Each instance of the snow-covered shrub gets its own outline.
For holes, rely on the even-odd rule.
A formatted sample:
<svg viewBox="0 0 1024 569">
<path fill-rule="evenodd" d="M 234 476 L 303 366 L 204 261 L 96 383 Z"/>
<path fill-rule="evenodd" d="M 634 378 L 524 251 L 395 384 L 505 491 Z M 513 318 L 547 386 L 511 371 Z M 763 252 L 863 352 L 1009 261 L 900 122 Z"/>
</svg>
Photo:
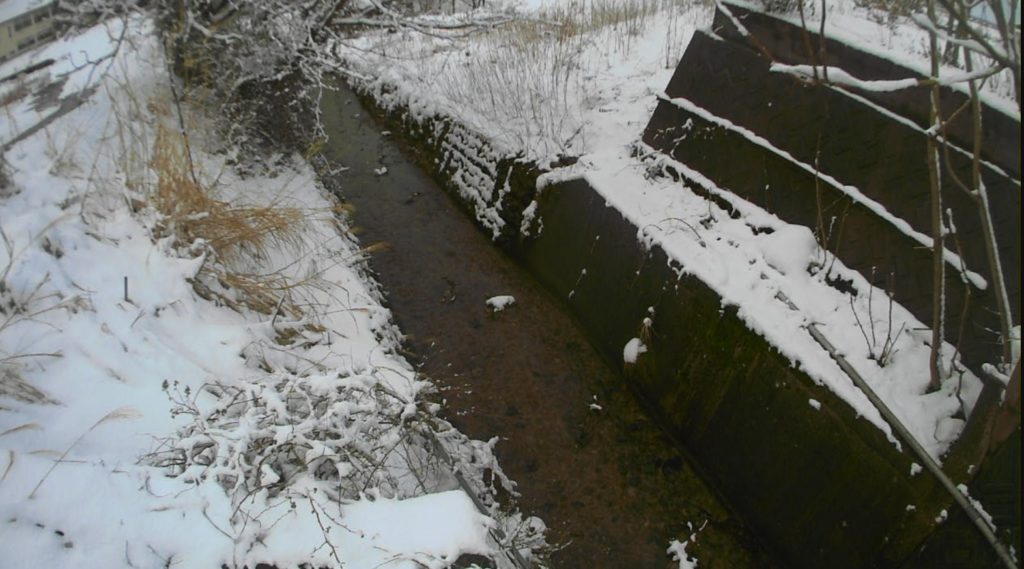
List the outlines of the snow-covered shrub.
<svg viewBox="0 0 1024 569">
<path fill-rule="evenodd" d="M 257 380 L 207 384 L 200 394 L 180 393 L 168 386 L 176 402 L 172 413 L 191 415 L 193 420 L 180 431 L 178 438 L 165 442 L 171 448 L 153 455 L 151 461 L 190 482 L 216 480 L 237 503 L 257 492 L 273 497 L 286 490 L 305 494 L 316 488 L 334 501 L 353 500 L 371 489 L 388 497 L 403 498 L 436 491 L 445 477 L 437 461 L 426 453 L 427 443 L 422 432 L 424 415 L 415 402 L 407 402 L 393 392 L 376 372 L 343 377 L 336 374 L 304 377 L 287 374 L 270 375 Z"/>
<path fill-rule="evenodd" d="M 486 443 L 470 440 L 433 415 L 436 405 L 408 400 L 393 390 L 379 370 L 345 376 L 336 373 L 307 376 L 279 373 L 248 380 L 207 384 L 198 392 L 165 383 L 165 389 L 173 402 L 172 414 L 190 416 L 192 420 L 173 437 L 163 441 L 162 448 L 145 459 L 147 463 L 166 468 L 169 474 L 197 484 L 208 480 L 218 483 L 236 503 L 257 494 L 271 499 L 283 493 L 305 496 L 316 491 L 335 503 L 353 500 L 370 491 L 389 498 L 406 498 L 454 488 L 453 467 L 466 474 L 474 495 L 492 506 L 499 486 L 506 492 L 513 493 L 512 484 L 497 465 L 492 452 L 496 439 Z"/>
</svg>

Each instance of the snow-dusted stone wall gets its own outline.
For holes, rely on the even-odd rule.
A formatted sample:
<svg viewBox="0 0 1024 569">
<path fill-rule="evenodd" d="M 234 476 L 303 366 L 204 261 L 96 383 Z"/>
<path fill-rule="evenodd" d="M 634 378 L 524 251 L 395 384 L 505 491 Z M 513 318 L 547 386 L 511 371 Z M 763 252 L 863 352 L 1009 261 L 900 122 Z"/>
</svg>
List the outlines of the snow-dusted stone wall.
<svg viewBox="0 0 1024 569">
<path fill-rule="evenodd" d="M 801 81 L 792 75 L 771 70 L 771 62 L 751 47 L 698 32 L 688 47 L 645 132 L 644 142 L 700 173 L 724 189 L 779 216 L 782 220 L 815 228 L 824 223 L 825 246 L 844 263 L 893 293 L 896 300 L 930 326 L 932 299 L 929 196 L 925 132 L 915 123 L 846 91 Z M 991 287 L 985 287 L 989 272 L 979 218 L 973 201 L 944 175 L 944 205 L 961 214 L 954 219 L 971 289 L 965 334 L 961 347 L 964 362 L 977 372 L 984 362 L 998 361 L 1000 348 L 991 330 L 998 330 L 996 303 Z M 989 164 L 982 171 L 989 193 L 1001 261 L 1008 278 L 1010 302 L 1015 311 L 1019 308 L 1021 182 L 997 165 Z M 956 345 L 965 298 L 965 286 L 958 258 L 947 258 L 947 340 Z M 950 167 L 970 179 L 970 157 L 954 151 L 949 153 Z"/>
<path fill-rule="evenodd" d="M 410 142 L 407 146 L 422 167 L 429 173 L 470 212 L 479 226 L 501 245 L 510 246 L 518 239 L 524 211 L 534 198 L 537 177 L 542 171 L 535 165 L 522 159 L 519 153 L 499 148 L 471 128 L 431 108 L 419 107 L 416 102 L 398 94 L 385 81 L 353 81 L 351 85 L 367 109 L 401 132 L 402 138 Z"/>
</svg>

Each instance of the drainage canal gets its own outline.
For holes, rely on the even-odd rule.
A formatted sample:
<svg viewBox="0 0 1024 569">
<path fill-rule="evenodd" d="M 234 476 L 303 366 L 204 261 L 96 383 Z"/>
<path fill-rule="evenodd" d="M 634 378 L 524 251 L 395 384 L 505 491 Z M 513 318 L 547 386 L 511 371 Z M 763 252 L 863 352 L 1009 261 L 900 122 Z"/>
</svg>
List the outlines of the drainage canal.
<svg viewBox="0 0 1024 569">
<path fill-rule="evenodd" d="M 620 378 L 588 343 L 565 310 L 534 279 L 488 240 L 433 181 L 404 155 L 399 143 L 368 115 L 351 92 L 344 90 L 327 95 L 320 105 L 331 139 L 323 153 L 333 164 L 348 167 L 332 180 L 344 200 L 355 206 L 354 221 L 365 243 L 386 242 L 389 248 L 370 259 L 416 364 L 444 390 L 447 418 L 472 438 L 502 437 L 496 452 L 505 472 L 519 484 L 519 506 L 528 514 L 540 516 L 549 525 L 549 543 L 565 546 L 550 556 L 554 568 L 650 568 L 675 566 L 665 553 L 670 541 L 697 533 L 696 543 L 687 547 L 703 568 L 773 567 L 743 526 L 726 510 L 674 444 L 646 417 Z M 503 311 L 493 314 L 484 301 L 496 295 L 513 295 L 517 303 Z"/>
</svg>

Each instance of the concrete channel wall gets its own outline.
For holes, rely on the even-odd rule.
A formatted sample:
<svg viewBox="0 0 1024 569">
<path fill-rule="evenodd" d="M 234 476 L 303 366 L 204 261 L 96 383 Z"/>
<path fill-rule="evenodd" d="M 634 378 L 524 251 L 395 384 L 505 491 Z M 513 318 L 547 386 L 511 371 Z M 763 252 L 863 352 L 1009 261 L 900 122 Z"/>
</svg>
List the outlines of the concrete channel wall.
<svg viewBox="0 0 1024 569">
<path fill-rule="evenodd" d="M 623 344 L 636 335 L 649 307 L 657 314 L 649 343 L 650 352 L 622 376 L 648 409 L 694 458 L 711 484 L 786 566 L 814 568 L 898 567 L 933 529 L 939 511 L 950 506 L 933 479 L 926 475 L 908 477 L 913 457 L 899 452 L 878 429 L 856 416 L 849 406 L 798 370 L 761 337 L 747 328 L 731 308 L 722 309 L 720 296 L 696 279 L 678 275 L 661 249 L 645 250 L 636 239 L 637 230 L 582 179 L 558 183 L 536 194 L 537 169 L 511 158 L 500 158 L 482 137 L 472 135 L 448 117 L 418 117 L 400 104 L 364 89 L 361 93 L 363 104 L 401 134 L 409 150 L 489 233 L 492 229 L 481 220 L 474 200 L 466 200 L 463 182 L 452 179 L 452 165 L 472 163 L 479 172 L 480 193 L 504 197 L 490 204 L 509 219 L 496 242 L 509 253 L 519 258 L 554 295 L 567 300 L 567 305 L 594 344 L 613 365 L 620 366 Z M 533 238 L 518 237 L 522 209 L 536 197 L 545 229 Z M 820 412 L 807 403 L 810 398 L 822 403 Z"/>
<path fill-rule="evenodd" d="M 452 118 L 412 112 L 389 88 L 355 84 L 365 106 L 397 132 L 420 163 L 508 253 L 520 259 L 553 294 L 560 297 L 607 360 L 620 367 L 624 343 L 643 333 L 650 351 L 622 374 L 649 411 L 695 460 L 708 481 L 786 567 L 921 567 L 920 545 L 935 531 L 940 510 L 952 510 L 951 501 L 927 473 L 909 477 L 913 457 L 896 449 L 878 429 L 856 415 L 847 404 L 797 370 L 764 339 L 747 328 L 715 292 L 695 278 L 681 275 L 660 248 L 646 249 L 636 240 L 637 230 L 581 178 L 557 183 L 537 193 L 538 168 L 502 151 Z M 874 110 L 859 109 L 850 98 L 770 71 L 750 48 L 697 34 L 666 91 L 669 97 L 690 96 L 736 124 L 749 123 L 794 157 L 813 163 L 815 155 L 845 183 L 854 184 L 927 235 L 925 203 L 917 185 L 923 170 L 923 138 L 919 132 Z M 796 223 L 815 227 L 821 185 L 792 162 L 728 129 L 667 102 L 661 102 L 648 128 L 644 141 L 705 174 L 721 186 Z M 927 322 L 931 256 L 893 226 L 838 192 L 823 192 L 820 202 L 827 212 L 846 216 L 839 257 L 863 273 L 892 274 L 895 295 Z M 997 191 L 1001 252 L 1011 275 L 1019 273 L 1019 188 L 989 171 L 987 182 Z M 981 290 L 971 290 L 973 305 L 964 357 L 975 363 L 991 360 L 991 299 Z M 989 566 L 978 536 L 969 529 L 958 534 L 957 551 L 970 551 L 969 566 Z M 544 231 L 527 238 L 520 234 L 524 208 L 536 199 Z M 796 110 L 765 113 L 772 105 L 750 99 L 765 91 L 776 93 Z M 950 314 L 957 313 L 965 290 L 958 277 L 949 276 Z M 964 245 L 968 259 L 984 263 L 977 241 Z M 822 140 L 811 134 L 831 130 L 852 138 Z M 946 553 L 934 537 L 930 542 L 933 561 Z M 653 329 L 641 331 L 641 322 L 654 309 Z M 977 231 L 964 219 L 965 241 Z M 893 187 L 902 189 L 898 200 L 887 199 Z M 819 411 L 808 404 L 809 398 L 822 403 Z M 1014 289 L 1012 304 L 1019 306 L 1019 290 Z M 713 97 L 727 89 L 731 97 Z"/>
<path fill-rule="evenodd" d="M 659 104 L 644 134 L 643 141 L 704 174 L 719 186 L 791 222 L 815 228 L 820 217 L 837 227 L 826 246 L 848 266 L 866 276 L 875 275 L 875 285 L 893 292 L 895 299 L 928 326 L 932 321 L 932 259 L 929 250 L 896 225 L 796 163 L 817 166 L 822 174 L 854 188 L 924 237 L 931 234 L 929 181 L 926 166 L 926 136 L 920 131 L 834 89 L 804 82 L 790 75 L 770 71 L 771 62 L 746 45 L 719 40 L 698 31 L 666 90 L 667 98 L 680 98 L 720 119 L 716 123 L 667 100 Z M 956 266 L 947 264 L 947 340 L 961 348 L 964 362 L 980 375 L 982 363 L 1000 361 L 1000 345 L 992 331 L 1000 329 L 993 291 L 963 284 Z M 989 168 L 984 170 L 1002 266 L 1006 274 L 1014 320 L 1019 321 L 1021 191 L 1018 182 Z M 944 174 L 943 206 L 956 212 L 957 244 L 947 243 L 947 249 L 960 250 L 970 269 L 989 280 L 990 274 L 977 205 Z M 967 180 L 970 176 L 970 158 L 954 152 L 949 155 L 950 166 Z M 772 152 L 746 138 L 739 128 L 755 133 L 788 156 Z M 962 315 L 966 314 L 963 339 L 958 342 Z"/>
<path fill-rule="evenodd" d="M 805 39 L 802 28 L 786 21 L 736 5 L 729 5 L 730 12 L 744 27 L 750 35 L 745 37 L 722 11 L 716 11 L 712 29 L 715 34 L 734 43 L 767 50 L 775 61 L 788 64 L 824 64 L 841 69 L 857 78 L 873 80 L 898 80 L 923 77 L 922 75 L 898 63 L 830 38 L 824 40 L 824 58 L 810 56 L 807 51 L 807 41 L 817 50 L 820 36 L 812 33 Z M 1021 133 L 1019 120 L 1007 120 L 1007 113 L 984 104 L 982 111 L 984 128 L 983 137 L 983 157 L 995 163 L 1015 178 L 1020 179 L 1020 147 Z M 929 128 L 930 108 L 929 88 L 921 87 L 892 91 L 854 90 L 857 94 L 915 123 L 922 128 Z M 974 139 L 969 113 L 960 113 L 946 123 L 946 130 L 949 137 L 964 148 L 970 148 Z M 942 115 L 951 118 L 967 99 L 965 94 L 943 86 L 941 100 Z"/>
</svg>

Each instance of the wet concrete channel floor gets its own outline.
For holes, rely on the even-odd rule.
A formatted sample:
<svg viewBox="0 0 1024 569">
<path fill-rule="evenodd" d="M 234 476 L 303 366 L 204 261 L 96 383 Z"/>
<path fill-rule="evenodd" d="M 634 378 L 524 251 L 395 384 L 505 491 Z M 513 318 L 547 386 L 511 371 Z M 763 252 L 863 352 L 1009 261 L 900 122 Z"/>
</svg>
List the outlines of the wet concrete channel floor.
<svg viewBox="0 0 1024 569">
<path fill-rule="evenodd" d="M 742 525 L 726 510 L 670 439 L 648 419 L 620 377 L 591 346 L 565 309 L 511 258 L 497 249 L 448 195 L 404 153 L 399 142 L 363 110 L 353 94 L 344 90 L 326 95 L 320 106 L 330 139 L 323 153 L 333 164 L 348 167 L 333 180 L 345 201 L 355 206 L 354 223 L 364 244 L 384 242 L 390 247 L 369 260 L 419 370 L 440 386 L 446 400 L 443 415 L 468 436 L 484 440 L 501 437 L 495 452 L 505 472 L 518 483 L 519 507 L 527 514 L 540 516 L 549 526 L 548 542 L 564 546 L 550 556 L 553 568 L 676 568 L 665 551 L 672 539 L 686 540 L 693 531 L 703 526 L 689 552 L 696 555 L 702 568 L 774 567 Z M 516 305 L 493 314 L 484 301 L 495 295 L 514 295 Z"/>
</svg>

